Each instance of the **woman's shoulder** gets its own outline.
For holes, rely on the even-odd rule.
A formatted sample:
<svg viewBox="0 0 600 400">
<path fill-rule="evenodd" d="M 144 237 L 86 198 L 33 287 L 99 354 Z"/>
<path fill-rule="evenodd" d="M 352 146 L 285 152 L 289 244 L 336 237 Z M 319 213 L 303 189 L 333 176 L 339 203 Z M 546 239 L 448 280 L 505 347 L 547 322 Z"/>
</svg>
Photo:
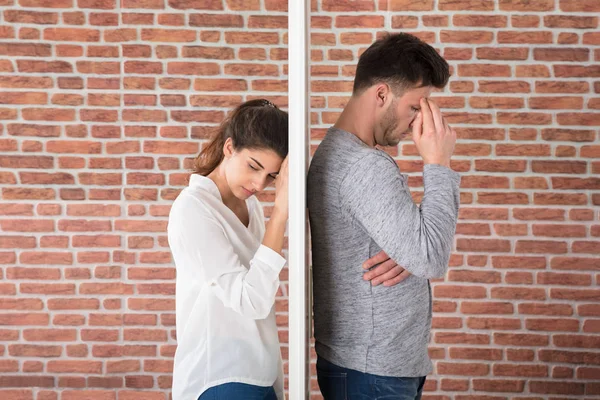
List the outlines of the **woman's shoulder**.
<svg viewBox="0 0 600 400">
<path fill-rule="evenodd" d="M 212 208 L 210 196 L 197 188 L 185 187 L 180 193 L 173 203 L 171 208 L 170 215 L 171 218 L 176 217 L 188 218 L 199 217 L 214 219 L 213 213 L 211 211 Z"/>
</svg>

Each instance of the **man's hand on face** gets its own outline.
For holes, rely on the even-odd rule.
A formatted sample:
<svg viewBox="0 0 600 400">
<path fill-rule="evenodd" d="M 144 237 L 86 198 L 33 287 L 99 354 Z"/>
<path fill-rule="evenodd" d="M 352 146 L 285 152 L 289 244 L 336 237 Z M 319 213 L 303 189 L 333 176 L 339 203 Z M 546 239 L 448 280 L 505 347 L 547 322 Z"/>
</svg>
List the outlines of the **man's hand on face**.
<svg viewBox="0 0 600 400">
<path fill-rule="evenodd" d="M 412 137 L 418 151 L 423 159 L 425 164 L 437 164 L 449 167 L 450 163 L 450 159 L 454 151 L 456 139 L 456 131 L 450 127 L 435 102 L 429 99 L 421 98 L 420 103 L 421 109 L 412 125 Z"/>
<path fill-rule="evenodd" d="M 398 265 L 383 251 L 363 263 L 363 269 L 368 270 L 363 276 L 363 280 L 369 280 L 373 286 L 377 286 L 383 283 L 384 286 L 393 286 L 401 282 L 411 274 L 406 270 Z"/>
</svg>

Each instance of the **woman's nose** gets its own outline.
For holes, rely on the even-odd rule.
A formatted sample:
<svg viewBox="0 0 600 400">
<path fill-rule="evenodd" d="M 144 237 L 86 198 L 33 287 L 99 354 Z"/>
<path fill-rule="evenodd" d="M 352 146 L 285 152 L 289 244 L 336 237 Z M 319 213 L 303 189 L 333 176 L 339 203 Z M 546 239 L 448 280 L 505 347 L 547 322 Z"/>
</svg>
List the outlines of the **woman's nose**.
<svg viewBox="0 0 600 400">
<path fill-rule="evenodd" d="M 264 190 L 264 189 L 266 186 L 267 182 L 266 178 L 259 178 L 253 182 L 253 186 L 254 190 L 258 192 Z"/>
</svg>

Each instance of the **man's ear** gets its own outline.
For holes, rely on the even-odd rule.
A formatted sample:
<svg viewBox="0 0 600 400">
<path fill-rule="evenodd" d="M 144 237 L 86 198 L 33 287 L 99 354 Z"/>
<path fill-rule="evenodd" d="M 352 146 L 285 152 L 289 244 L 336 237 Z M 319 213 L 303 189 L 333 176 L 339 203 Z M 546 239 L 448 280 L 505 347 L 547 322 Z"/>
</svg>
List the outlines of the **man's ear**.
<svg viewBox="0 0 600 400">
<path fill-rule="evenodd" d="M 376 93 L 375 91 L 377 105 L 381 107 L 381 106 L 385 105 L 386 101 L 387 101 L 389 96 L 391 93 L 390 89 L 388 85 L 384 83 L 380 84 L 376 87 Z"/>
</svg>

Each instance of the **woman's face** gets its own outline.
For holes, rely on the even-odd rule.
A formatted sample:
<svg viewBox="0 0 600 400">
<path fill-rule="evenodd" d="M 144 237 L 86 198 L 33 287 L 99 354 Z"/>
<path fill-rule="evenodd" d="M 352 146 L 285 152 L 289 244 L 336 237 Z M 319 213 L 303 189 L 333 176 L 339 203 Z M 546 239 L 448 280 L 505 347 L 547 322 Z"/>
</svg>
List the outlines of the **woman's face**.
<svg viewBox="0 0 600 400">
<path fill-rule="evenodd" d="M 273 183 L 279 172 L 283 160 L 275 151 L 268 149 L 248 149 L 234 150 L 230 139 L 229 138 L 224 147 L 225 157 L 225 176 L 230 189 L 237 199 L 245 200 L 250 197 L 263 190 L 268 186 Z"/>
</svg>

